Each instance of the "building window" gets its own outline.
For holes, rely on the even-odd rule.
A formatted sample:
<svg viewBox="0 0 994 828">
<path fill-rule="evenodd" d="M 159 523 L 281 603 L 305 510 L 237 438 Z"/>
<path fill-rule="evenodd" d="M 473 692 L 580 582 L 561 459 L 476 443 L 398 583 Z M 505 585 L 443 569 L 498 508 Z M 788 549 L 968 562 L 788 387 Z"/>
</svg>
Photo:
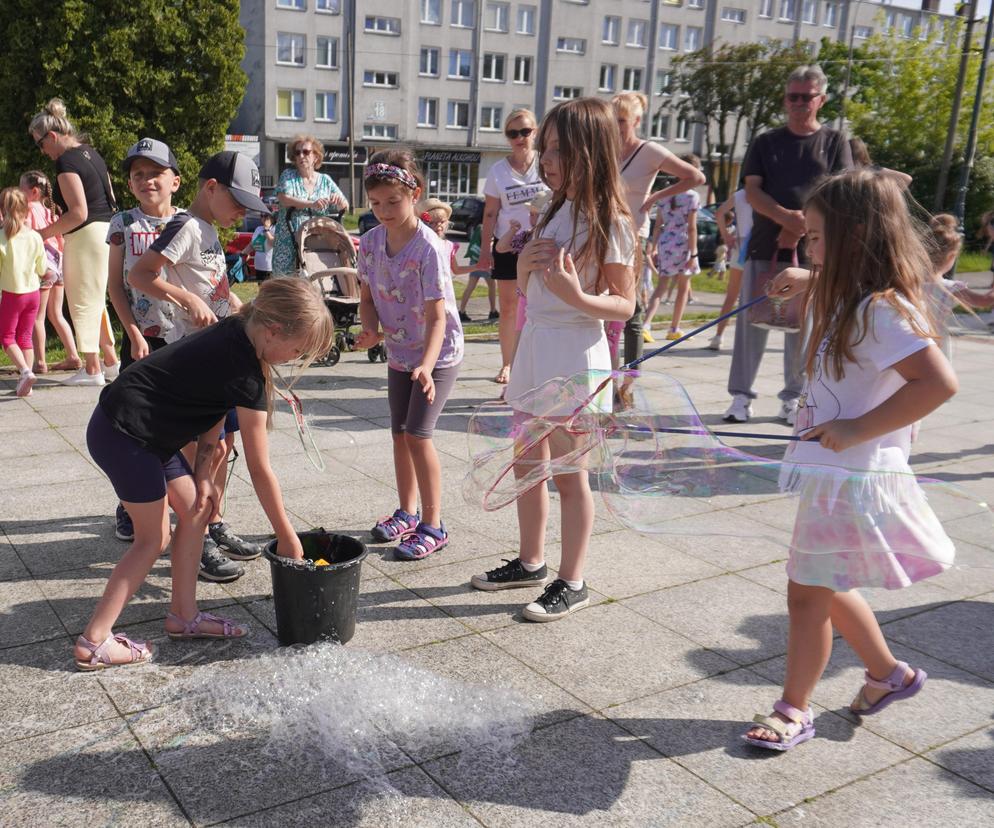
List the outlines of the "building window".
<svg viewBox="0 0 994 828">
<path fill-rule="evenodd" d="M 398 133 L 397 125 L 380 123 L 365 123 L 363 126 L 363 138 L 367 139 L 396 141 Z"/>
<path fill-rule="evenodd" d="M 366 33 L 393 35 L 399 35 L 401 32 L 401 22 L 400 18 L 380 16 L 376 15 L 367 15 L 365 18 L 364 29 Z"/>
<path fill-rule="evenodd" d="M 531 56 L 515 56 L 514 79 L 514 83 L 531 84 Z"/>
<path fill-rule="evenodd" d="M 434 98 L 420 97 L 418 100 L 418 126 L 437 128 L 438 124 L 438 99 Z"/>
<path fill-rule="evenodd" d="M 420 51 L 419 74 L 425 76 L 438 77 L 440 70 L 440 49 L 433 47 L 422 47 Z"/>
<path fill-rule="evenodd" d="M 676 124 L 676 132 L 675 139 L 676 141 L 687 142 L 690 140 L 690 122 L 686 119 L 682 117 L 678 117 Z"/>
<path fill-rule="evenodd" d="M 873 33 L 872 27 L 864 26 L 854 26 L 854 37 L 857 39 L 867 39 L 871 37 Z"/>
<path fill-rule="evenodd" d="M 457 101 L 449 100 L 447 107 L 447 128 L 467 129 L 469 125 L 469 103 L 466 101 Z"/>
<path fill-rule="evenodd" d="M 599 85 L 599 91 L 612 92 L 615 90 L 615 83 L 617 66 L 609 64 L 602 64 L 600 68 Z"/>
<path fill-rule="evenodd" d="M 304 120 L 304 90 L 277 90 L 277 111 L 276 115 L 277 119 L 300 120 Z"/>
<path fill-rule="evenodd" d="M 647 21 L 638 19 L 630 19 L 628 22 L 626 40 L 626 45 L 632 47 L 645 48 L 647 40 L 647 29 L 648 25 Z"/>
<path fill-rule="evenodd" d="M 487 81 L 502 82 L 506 82 L 506 73 L 505 69 L 506 59 L 506 55 L 491 53 L 485 53 L 483 57 L 483 70 L 482 79 Z"/>
<path fill-rule="evenodd" d="M 302 34 L 277 32 L 277 63 L 303 67 L 305 63 L 306 37 Z"/>
<path fill-rule="evenodd" d="M 623 91 L 640 91 L 642 84 L 642 71 L 640 68 L 626 67 L 624 71 L 623 80 Z"/>
<path fill-rule="evenodd" d="M 438 162 L 430 161 L 424 165 L 426 178 L 430 191 L 434 196 L 454 203 L 452 208 L 457 209 L 463 205 L 457 200 L 468 196 L 475 196 L 477 192 L 476 188 L 479 177 L 479 167 L 478 163 L 452 162 Z"/>
<path fill-rule="evenodd" d="M 670 122 L 670 115 L 657 112 L 652 118 L 650 124 L 650 138 L 661 140 L 669 140 Z"/>
<path fill-rule="evenodd" d="M 908 14 L 902 14 L 898 16 L 899 24 L 899 33 L 902 38 L 912 38 L 914 30 L 914 18 Z"/>
<path fill-rule="evenodd" d="M 817 24 L 817 0 L 803 0 L 802 13 L 802 19 L 804 23 L 811 24 Z"/>
<path fill-rule="evenodd" d="M 654 95 L 669 95 L 672 91 L 672 81 L 673 75 L 671 71 L 667 70 L 656 70 L 656 79 L 654 91 Z"/>
<path fill-rule="evenodd" d="M 441 25 L 441 0 L 420 0 L 420 22 L 424 24 L 433 25 Z"/>
<path fill-rule="evenodd" d="M 536 7 L 529 5 L 519 5 L 517 13 L 517 25 L 516 30 L 518 34 L 531 35 L 535 35 L 536 11 Z"/>
<path fill-rule="evenodd" d="M 564 86 L 554 86 L 553 97 L 556 100 L 568 100 L 582 97 L 582 87 Z"/>
<path fill-rule="evenodd" d="M 686 26 L 685 31 L 684 50 L 688 52 L 698 51 L 701 48 L 703 39 L 703 29 L 699 27 Z"/>
<path fill-rule="evenodd" d="M 773 18 L 773 12 L 774 0 L 760 0 L 758 16 L 764 18 Z"/>
<path fill-rule="evenodd" d="M 461 50 L 457 49 L 451 51 L 449 55 L 449 64 L 448 77 L 453 78 L 462 78 L 467 79 L 472 76 L 473 52 L 466 50 Z"/>
<path fill-rule="evenodd" d="M 721 18 L 724 21 L 739 24 L 744 24 L 746 21 L 746 11 L 742 9 L 732 8 L 723 8 Z"/>
<path fill-rule="evenodd" d="M 365 70 L 363 76 L 363 86 L 389 88 L 397 88 L 399 85 L 399 74 L 396 72 L 391 72 L 379 70 Z"/>
<path fill-rule="evenodd" d="M 338 55 L 339 39 L 336 37 L 317 36 L 317 46 L 316 65 L 319 68 L 332 69 L 338 69 Z"/>
<path fill-rule="evenodd" d="M 498 105 L 483 105 L 481 109 L 480 127 L 481 131 L 493 131 L 498 132 L 502 130 L 503 120 L 502 107 Z"/>
<path fill-rule="evenodd" d="M 315 0 L 315 10 L 320 13 L 337 14 L 341 14 L 341 0 Z"/>
<path fill-rule="evenodd" d="M 705 0 L 687 0 L 687 7 L 691 9 L 704 9 L 705 5 Z"/>
<path fill-rule="evenodd" d="M 780 0 L 779 13 L 779 19 L 783 21 L 794 22 L 796 19 L 796 0 Z"/>
<path fill-rule="evenodd" d="M 680 27 L 676 25 L 664 23 L 660 25 L 659 38 L 659 48 L 665 50 L 677 50 L 679 45 L 679 33 Z"/>
<path fill-rule="evenodd" d="M 316 92 L 315 97 L 315 104 L 314 121 L 333 122 L 338 120 L 337 109 L 337 104 L 338 100 L 336 92 L 326 91 L 328 92 Z"/>
<path fill-rule="evenodd" d="M 838 3 L 833 2 L 829 2 L 824 4 L 823 17 L 823 24 L 825 27 L 836 28 L 838 25 Z"/>
<path fill-rule="evenodd" d="M 277 8 L 281 8 L 297 10 L 306 10 L 306 0 L 277 0 Z"/>
<path fill-rule="evenodd" d="M 460 27 L 471 28 L 475 26 L 476 0 L 451 0 L 451 11 L 450 22 L 453 27 Z"/>
<path fill-rule="evenodd" d="M 486 13 L 485 28 L 489 31 L 505 33 L 508 31 L 509 9 L 509 3 L 505 2 L 488 2 L 486 6 Z"/>
<path fill-rule="evenodd" d="M 603 18 L 602 39 L 602 43 L 613 45 L 618 45 L 619 41 L 621 18 L 617 16 L 606 16 Z"/>
<path fill-rule="evenodd" d="M 557 41 L 556 51 L 562 53 L 578 54 L 580 55 L 585 54 L 586 44 L 586 40 L 581 38 L 563 37 L 559 37 Z"/>
</svg>

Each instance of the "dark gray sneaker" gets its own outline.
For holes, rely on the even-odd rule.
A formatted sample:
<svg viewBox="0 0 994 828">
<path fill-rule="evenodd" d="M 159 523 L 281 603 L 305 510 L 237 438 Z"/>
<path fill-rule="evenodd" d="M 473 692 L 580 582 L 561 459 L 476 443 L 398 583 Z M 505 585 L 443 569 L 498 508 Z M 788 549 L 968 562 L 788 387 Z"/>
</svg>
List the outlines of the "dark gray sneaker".
<svg viewBox="0 0 994 828">
<path fill-rule="evenodd" d="M 503 559 L 506 564 L 480 575 L 474 575 L 471 579 L 471 585 L 478 589 L 491 591 L 511 588 L 526 587 L 545 584 L 548 578 L 547 566 L 543 564 L 541 568 L 534 572 L 530 572 L 523 567 L 519 557 L 513 560 Z"/>
<path fill-rule="evenodd" d="M 236 560 L 252 560 L 261 556 L 263 551 L 263 544 L 246 541 L 235 534 L 225 522 L 220 521 L 209 525 L 208 530 L 210 536 L 224 554 L 229 558 Z"/>
<path fill-rule="evenodd" d="M 562 619 L 572 612 L 587 606 L 589 602 L 588 591 L 585 582 L 579 590 L 572 590 L 564 580 L 558 578 L 548 585 L 541 596 L 523 609 L 522 614 L 525 619 L 536 622 L 548 622 Z"/>
<path fill-rule="evenodd" d="M 204 539 L 201 563 L 199 573 L 199 577 L 209 581 L 218 582 L 229 582 L 239 579 L 244 573 L 243 567 L 220 552 L 214 540 L 208 535 Z"/>
</svg>

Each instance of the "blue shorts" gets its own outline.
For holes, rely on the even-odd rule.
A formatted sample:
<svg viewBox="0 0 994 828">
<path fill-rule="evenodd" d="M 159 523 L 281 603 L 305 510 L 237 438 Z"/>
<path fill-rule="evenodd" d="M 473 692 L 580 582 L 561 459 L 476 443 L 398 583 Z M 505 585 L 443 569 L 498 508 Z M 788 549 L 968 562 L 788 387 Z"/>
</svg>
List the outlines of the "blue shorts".
<svg viewBox="0 0 994 828">
<path fill-rule="evenodd" d="M 218 438 L 220 442 L 224 440 L 226 435 L 239 431 L 239 427 L 236 409 L 230 409 L 225 416 L 225 420 Z"/>
<path fill-rule="evenodd" d="M 86 433 L 87 447 L 92 458 L 108 477 L 119 499 L 124 502 L 137 503 L 151 503 L 166 497 L 167 483 L 173 479 L 194 475 L 185 458 L 178 452 L 165 462 L 135 440 L 116 429 L 98 404 L 91 416 Z"/>
</svg>

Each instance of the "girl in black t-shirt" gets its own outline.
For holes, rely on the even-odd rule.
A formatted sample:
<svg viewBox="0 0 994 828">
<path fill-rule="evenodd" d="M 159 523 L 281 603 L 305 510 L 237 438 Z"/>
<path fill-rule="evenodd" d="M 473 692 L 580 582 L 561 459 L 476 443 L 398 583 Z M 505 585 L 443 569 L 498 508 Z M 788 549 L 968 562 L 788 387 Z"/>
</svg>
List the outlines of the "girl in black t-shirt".
<svg viewBox="0 0 994 828">
<path fill-rule="evenodd" d="M 134 541 L 115 568 L 94 614 L 74 646 L 76 666 L 85 671 L 150 660 L 149 646 L 112 631 L 114 623 L 169 542 L 169 507 L 178 519 L 172 539 L 172 598 L 165 624 L 169 638 L 240 638 L 249 632 L 245 626 L 197 609 L 195 593 L 204 532 L 217 496 L 211 473 L 211 462 L 227 410 L 237 409 L 247 464 L 258 499 L 274 529 L 280 555 L 301 559 L 303 550 L 284 510 L 279 484 L 269 464 L 267 433 L 273 410 L 271 366 L 304 357 L 305 365 L 332 346 L 333 324 L 325 305 L 306 281 L 276 278 L 263 284 L 255 300 L 244 305 L 237 316 L 226 318 L 136 362 L 102 393 L 86 432 L 90 455 L 107 475 L 134 523 Z M 191 440 L 197 440 L 196 461 L 192 470 L 179 450 Z"/>
</svg>

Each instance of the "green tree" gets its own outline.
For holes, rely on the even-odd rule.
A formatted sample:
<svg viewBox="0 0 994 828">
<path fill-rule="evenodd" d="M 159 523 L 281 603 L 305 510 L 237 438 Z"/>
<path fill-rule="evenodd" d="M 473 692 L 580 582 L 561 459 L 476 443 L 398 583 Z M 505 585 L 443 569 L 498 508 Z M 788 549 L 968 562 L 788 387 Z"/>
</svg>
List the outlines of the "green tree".
<svg viewBox="0 0 994 828">
<path fill-rule="evenodd" d="M 34 147 L 26 131 L 31 118 L 51 96 L 64 99 L 75 127 L 87 134 L 107 162 L 121 204 L 132 202 L 119 165 L 128 147 L 142 136 L 164 139 L 175 152 L 184 179 L 177 202 L 188 203 L 195 191 L 197 171 L 207 157 L 223 148 L 224 135 L 244 93 L 246 78 L 239 65 L 244 52 L 244 32 L 238 22 L 239 0 L 5 0 L 0 5 L 0 41 L 5 45 L 5 58 L 0 64 L 0 121 L 6 125 L 0 136 L 0 170 L 8 180 L 31 167 L 52 170 L 52 165 Z"/>
</svg>

